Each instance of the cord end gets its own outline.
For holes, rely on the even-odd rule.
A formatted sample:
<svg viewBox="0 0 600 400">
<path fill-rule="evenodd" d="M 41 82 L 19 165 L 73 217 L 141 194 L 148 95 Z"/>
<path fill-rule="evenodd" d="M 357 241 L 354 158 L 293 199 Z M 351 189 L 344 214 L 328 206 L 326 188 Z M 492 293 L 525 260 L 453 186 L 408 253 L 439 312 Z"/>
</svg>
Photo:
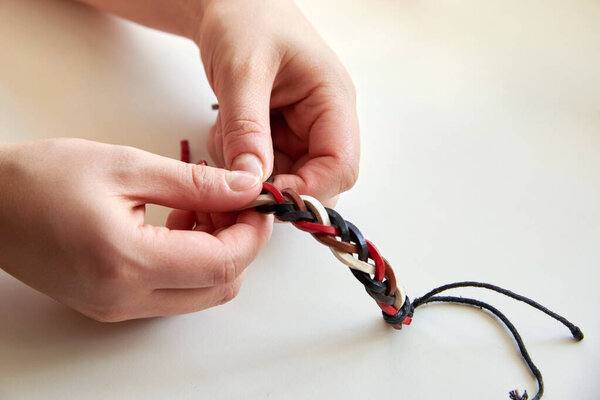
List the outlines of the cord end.
<svg viewBox="0 0 600 400">
<path fill-rule="evenodd" d="M 529 398 L 529 397 L 526 390 L 524 392 L 522 396 L 519 394 L 518 390 L 514 390 L 510 392 L 509 391 L 509 396 L 510 400 L 528 400 Z"/>
<path fill-rule="evenodd" d="M 577 341 L 579 341 L 583 340 L 584 336 L 584 335 L 580 328 L 576 326 L 574 326 L 570 328 L 570 329 L 574 339 Z"/>
<path fill-rule="evenodd" d="M 181 140 L 180 143 L 180 159 L 182 162 L 189 163 L 190 161 L 190 151 L 189 144 L 188 140 Z"/>
</svg>

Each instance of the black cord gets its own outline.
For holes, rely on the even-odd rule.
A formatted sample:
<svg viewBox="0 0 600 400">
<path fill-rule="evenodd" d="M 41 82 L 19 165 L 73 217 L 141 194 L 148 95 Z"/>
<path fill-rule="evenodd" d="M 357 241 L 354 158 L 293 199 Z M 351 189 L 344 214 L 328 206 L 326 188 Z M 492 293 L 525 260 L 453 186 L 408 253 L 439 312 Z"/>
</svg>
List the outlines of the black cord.
<svg viewBox="0 0 600 400">
<path fill-rule="evenodd" d="M 420 303 L 430 297 L 450 289 L 462 287 L 477 287 L 495 291 L 499 293 L 525 303 L 541 311 L 565 325 L 571 332 L 573 336 L 577 341 L 581 341 L 585 337 L 579 328 L 563 317 L 531 299 L 495 285 L 480 282 L 466 281 L 444 285 L 434 289 L 423 296 L 414 300 L 413 305 L 414 308 L 418 307 Z"/>
<path fill-rule="evenodd" d="M 569 328 L 575 340 L 580 341 L 585 337 L 580 329 L 569 321 L 533 300 L 500 287 L 491 284 L 478 282 L 467 281 L 465 282 L 458 282 L 441 286 L 429 292 L 423 296 L 415 299 L 412 303 L 413 310 L 420 306 L 428 303 L 437 302 L 456 303 L 474 306 L 488 311 L 497 317 L 508 329 L 512 335 L 526 364 L 536 379 L 538 384 L 538 391 L 532 400 L 539 400 L 543 396 L 544 390 L 544 384 L 541 372 L 533 362 L 520 335 L 515 327 L 512 323 L 504 314 L 494 307 L 487 303 L 475 299 L 450 296 L 435 296 L 446 290 L 462 287 L 477 287 L 492 290 L 517 300 L 524 302 L 557 320 Z M 512 400 L 528 400 L 529 397 L 526 391 L 520 396 L 517 390 L 509 392 L 509 398 Z"/>
<path fill-rule="evenodd" d="M 521 354 L 527 365 L 538 382 L 538 393 L 534 396 L 532 400 L 537 400 L 542 397 L 544 390 L 544 385 L 542 376 L 540 371 L 533 362 L 526 348 L 520 335 L 515 327 L 507 317 L 496 308 L 484 302 L 475 299 L 449 296 L 432 296 L 420 303 L 419 305 L 421 305 L 432 302 L 439 302 L 456 303 L 470 305 L 484 309 L 490 312 L 503 322 L 513 336 L 519 348 Z M 524 396 L 527 396 L 526 391 Z"/>
</svg>

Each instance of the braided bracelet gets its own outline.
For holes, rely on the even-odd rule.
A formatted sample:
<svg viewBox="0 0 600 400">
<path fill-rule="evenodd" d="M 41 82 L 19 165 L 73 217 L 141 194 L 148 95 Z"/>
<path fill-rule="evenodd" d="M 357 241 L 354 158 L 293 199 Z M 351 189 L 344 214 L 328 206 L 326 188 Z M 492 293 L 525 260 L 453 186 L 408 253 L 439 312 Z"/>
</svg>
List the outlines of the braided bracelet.
<svg viewBox="0 0 600 400">
<path fill-rule="evenodd" d="M 544 394 L 544 382 L 540 371 L 533 362 L 518 331 L 509 319 L 497 309 L 491 305 L 475 299 L 450 296 L 437 296 L 443 291 L 463 287 L 475 287 L 491 290 L 527 304 L 541 311 L 560 322 L 568 328 L 576 341 L 581 341 L 584 337 L 582 331 L 568 320 L 531 299 L 492 284 L 470 281 L 452 283 L 438 287 L 411 302 L 404 288 L 398 281 L 390 264 L 380 253 L 373 243 L 366 239 L 357 227 L 343 218 L 335 210 L 325 207 L 315 198 L 305 195 L 300 195 L 293 190 L 288 188 L 280 191 L 270 180 L 263 183 L 263 189 L 258 198 L 246 207 L 267 214 L 274 214 L 278 220 L 292 223 L 296 228 L 309 233 L 319 242 L 329 247 L 334 256 L 349 268 L 354 277 L 360 282 L 382 311 L 383 319 L 394 328 L 401 329 L 403 325 L 410 325 L 415 309 L 427 303 L 442 302 L 469 305 L 488 311 L 499 319 L 508 329 L 516 342 L 522 358 L 538 382 L 538 391 L 532 400 L 539 400 Z M 181 160 L 189 163 L 189 144 L 184 139 L 181 143 Z M 526 390 L 521 396 L 516 389 L 508 393 L 511 400 L 529 400 Z M 206 165 L 204 161 L 199 163 Z"/>
</svg>

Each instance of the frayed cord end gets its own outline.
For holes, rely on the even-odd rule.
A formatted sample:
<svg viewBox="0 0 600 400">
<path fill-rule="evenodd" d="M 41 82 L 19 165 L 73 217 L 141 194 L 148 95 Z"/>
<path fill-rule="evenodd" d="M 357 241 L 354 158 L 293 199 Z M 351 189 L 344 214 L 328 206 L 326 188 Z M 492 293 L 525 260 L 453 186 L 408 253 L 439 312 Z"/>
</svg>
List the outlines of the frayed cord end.
<svg viewBox="0 0 600 400">
<path fill-rule="evenodd" d="M 514 391 L 509 392 L 509 396 L 510 400 L 528 400 L 529 398 L 526 389 L 521 397 L 521 394 L 520 396 L 518 390 L 514 390 Z"/>
</svg>

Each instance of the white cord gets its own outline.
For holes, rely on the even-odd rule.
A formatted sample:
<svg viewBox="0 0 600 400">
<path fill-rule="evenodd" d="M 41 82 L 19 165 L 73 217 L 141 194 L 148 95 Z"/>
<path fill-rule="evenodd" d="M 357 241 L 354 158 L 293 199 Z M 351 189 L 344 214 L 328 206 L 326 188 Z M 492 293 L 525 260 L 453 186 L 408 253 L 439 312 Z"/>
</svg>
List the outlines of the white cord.
<svg viewBox="0 0 600 400">
<path fill-rule="evenodd" d="M 337 259 L 349 267 L 367 273 L 371 275 L 375 275 L 375 266 L 363 261 L 359 260 L 349 253 L 341 251 L 335 248 L 329 247 L 330 250 Z M 331 226 L 328 214 L 324 206 L 319 201 L 314 198 L 309 196 L 301 195 L 300 197 L 304 200 L 307 205 L 315 214 L 320 224 L 328 226 Z"/>
</svg>

